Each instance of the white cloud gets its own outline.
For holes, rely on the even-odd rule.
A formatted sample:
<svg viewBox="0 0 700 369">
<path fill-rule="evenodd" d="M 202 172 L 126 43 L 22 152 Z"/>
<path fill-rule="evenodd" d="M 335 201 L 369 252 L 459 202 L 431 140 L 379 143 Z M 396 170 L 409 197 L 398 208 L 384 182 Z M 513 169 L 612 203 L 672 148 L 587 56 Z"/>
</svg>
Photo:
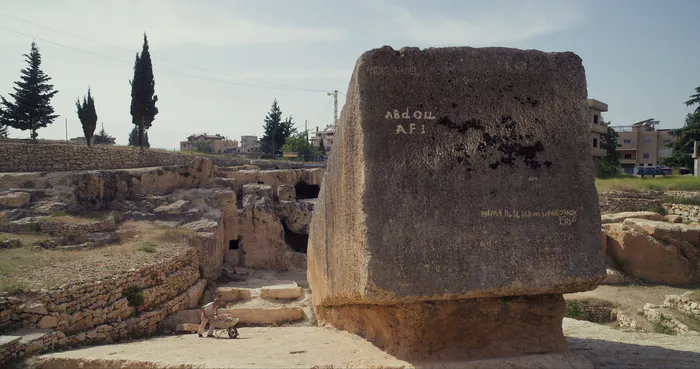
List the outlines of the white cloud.
<svg viewBox="0 0 700 369">
<path fill-rule="evenodd" d="M 144 30 L 149 34 L 149 41 L 160 48 L 188 44 L 211 46 L 271 43 L 316 42 L 339 40 L 345 37 L 346 31 L 340 28 L 270 24 L 255 19 L 245 19 L 221 3 L 177 0 L 108 0 L 92 1 L 74 0 L 46 2 L 40 5 L 33 2 L 14 2 L 3 6 L 0 12 L 74 35 L 124 48 L 138 47 Z M 36 36 L 64 42 L 76 47 L 88 45 L 94 48 L 94 44 L 14 19 L 0 16 L 3 26 Z M 0 38 L 0 42 L 12 42 L 13 35 Z"/>
<path fill-rule="evenodd" d="M 486 9 L 471 3 L 468 14 L 451 14 L 423 12 L 419 13 L 409 10 L 404 7 L 381 0 L 375 0 L 368 4 L 373 9 L 386 17 L 389 21 L 385 28 L 391 38 L 407 39 L 413 42 L 435 46 L 457 45 L 488 46 L 523 40 L 564 29 L 582 21 L 581 13 L 575 9 L 569 1 L 544 2 L 520 1 L 511 0 L 506 2 L 488 1 Z"/>
</svg>

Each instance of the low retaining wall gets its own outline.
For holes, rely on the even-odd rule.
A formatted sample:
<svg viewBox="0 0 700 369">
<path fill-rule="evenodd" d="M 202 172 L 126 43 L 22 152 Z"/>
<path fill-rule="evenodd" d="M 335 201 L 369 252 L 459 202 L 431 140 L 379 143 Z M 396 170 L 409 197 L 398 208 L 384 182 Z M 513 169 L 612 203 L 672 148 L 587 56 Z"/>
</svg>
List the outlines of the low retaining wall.
<svg viewBox="0 0 700 369">
<path fill-rule="evenodd" d="M 109 279 L 75 284 L 37 293 L 14 296 L 0 295 L 0 334 L 18 328 L 32 328 L 49 329 L 56 333 L 49 338 L 41 338 L 34 343 L 20 342 L 0 348 L 0 363 L 31 353 L 36 353 L 55 346 L 67 346 L 91 343 L 107 343 L 156 333 L 158 322 L 173 313 L 192 306 L 196 298 L 190 291 L 200 278 L 197 253 L 193 248 L 188 248 L 166 262 L 141 268 L 117 275 Z M 140 307 L 132 307 L 123 293 L 128 286 L 136 286 L 142 290 L 144 302 Z"/>
<path fill-rule="evenodd" d="M 667 214 L 680 216 L 684 221 L 688 221 L 695 222 L 700 221 L 700 206 L 696 205 L 672 204 L 663 204 L 663 206 L 666 210 Z"/>
<path fill-rule="evenodd" d="M 87 223 L 72 224 L 59 221 L 54 221 L 47 219 L 33 217 L 11 222 L 7 227 L 10 233 L 16 233 L 37 232 L 47 234 L 53 236 L 63 236 L 67 237 L 76 236 L 84 236 L 90 233 L 96 233 L 117 231 L 117 221 L 113 215 L 103 220 Z"/>
<path fill-rule="evenodd" d="M 34 143 L 24 140 L 1 139 L 0 144 L 0 172 L 43 172 L 138 168 L 188 164 L 198 154 L 194 153 L 180 152 L 173 152 L 127 147 L 116 147 L 109 145 L 96 145 L 92 147 L 57 141 L 41 141 Z M 251 164 L 262 168 L 279 169 L 321 167 L 326 164 L 314 163 L 300 163 L 250 159 L 235 157 L 220 157 L 212 156 L 208 158 L 217 166 L 237 166 Z"/>
<path fill-rule="evenodd" d="M 0 172 L 35 172 L 70 171 L 104 169 L 116 169 L 150 167 L 173 165 L 181 165 L 189 163 L 195 156 L 190 154 L 124 147 L 99 146 L 89 147 L 85 145 L 77 145 L 53 143 L 29 143 L 7 142 L 0 141 Z"/>
<path fill-rule="evenodd" d="M 694 316 L 700 320 L 700 302 L 692 300 L 690 297 L 686 296 L 670 295 L 665 296 L 664 306 L 671 307 L 685 314 Z"/>
<path fill-rule="evenodd" d="M 612 191 L 599 194 L 600 212 L 616 213 L 620 212 L 643 211 L 655 207 L 661 207 L 665 194 L 661 191 L 637 192 L 639 191 Z"/>
</svg>

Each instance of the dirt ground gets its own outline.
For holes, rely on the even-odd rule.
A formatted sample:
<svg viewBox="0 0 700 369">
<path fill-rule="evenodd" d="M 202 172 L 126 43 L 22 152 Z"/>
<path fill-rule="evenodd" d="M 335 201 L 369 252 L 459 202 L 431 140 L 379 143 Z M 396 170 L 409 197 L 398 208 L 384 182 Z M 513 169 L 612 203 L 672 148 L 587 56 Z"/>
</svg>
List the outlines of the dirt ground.
<svg viewBox="0 0 700 369">
<path fill-rule="evenodd" d="M 31 245 L 31 243 L 48 238 L 42 235 L 17 235 L 2 233 L 0 239 L 18 238 L 24 243 L 21 248 L 0 250 L 0 291 L 38 290 L 44 288 L 56 287 L 65 284 L 110 277 L 117 273 L 168 260 L 186 251 L 189 247 L 186 242 L 172 233 L 176 231 L 157 226 L 150 222 L 129 222 L 123 223 L 118 232 L 122 243 L 86 250 L 47 250 Z"/>
<path fill-rule="evenodd" d="M 665 295 L 680 295 L 688 291 L 688 289 L 678 288 L 660 285 L 652 286 L 621 286 L 601 285 L 591 291 L 564 295 L 566 300 L 592 298 L 605 300 L 609 301 L 622 308 L 630 308 L 634 309 L 641 308 L 647 303 L 657 304 L 663 304 Z"/>
<path fill-rule="evenodd" d="M 234 340 L 226 338 L 200 338 L 195 334 L 161 337 L 123 344 L 99 346 L 45 355 L 40 358 L 41 369 L 57 369 L 77 367 L 82 364 L 86 368 L 222 368 L 329 368 L 329 364 L 336 368 L 424 368 L 421 364 L 413 365 L 390 356 L 357 336 L 327 328 L 309 327 L 290 327 L 286 328 L 239 328 L 240 337 Z M 596 369 L 620 368 L 629 369 L 663 368 L 692 369 L 700 368 L 700 343 L 694 339 L 650 333 L 626 332 L 589 322 L 564 319 L 563 329 L 572 352 L 587 358 Z"/>
</svg>

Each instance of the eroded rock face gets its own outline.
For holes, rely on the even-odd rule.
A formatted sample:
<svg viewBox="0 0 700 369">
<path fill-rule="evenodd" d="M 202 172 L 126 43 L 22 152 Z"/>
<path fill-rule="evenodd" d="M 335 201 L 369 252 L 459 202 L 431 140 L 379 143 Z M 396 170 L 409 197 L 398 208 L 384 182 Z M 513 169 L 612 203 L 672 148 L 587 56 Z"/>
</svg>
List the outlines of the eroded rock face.
<svg viewBox="0 0 700 369">
<path fill-rule="evenodd" d="M 0 207 L 13 208 L 20 208 L 26 205 L 30 202 L 31 198 L 30 194 L 26 192 L 12 192 L 0 195 Z"/>
<path fill-rule="evenodd" d="M 309 234 L 309 226 L 311 222 L 315 204 L 315 200 L 303 200 L 299 201 L 280 201 L 277 212 L 278 216 L 288 229 L 296 233 L 305 234 Z"/>
<path fill-rule="evenodd" d="M 631 276 L 653 282 L 672 284 L 687 284 L 698 280 L 698 252 L 690 242 L 681 240 L 682 233 L 678 228 L 678 224 L 673 224 L 649 221 L 643 221 L 647 227 L 656 226 L 651 232 L 635 223 L 640 220 L 628 219 L 624 223 L 609 224 L 605 226 L 607 237 L 607 253 L 621 270 Z M 673 230 L 665 226 L 676 227 L 677 232 L 665 232 Z"/>
<path fill-rule="evenodd" d="M 243 209 L 240 218 L 240 237 L 239 246 L 242 252 L 238 262 L 246 267 L 279 270 L 287 270 L 288 264 L 285 256 L 286 246 L 284 240 L 284 230 L 276 214 L 272 201 L 269 197 L 258 197 L 254 195 L 248 195 L 243 200 Z"/>
</svg>

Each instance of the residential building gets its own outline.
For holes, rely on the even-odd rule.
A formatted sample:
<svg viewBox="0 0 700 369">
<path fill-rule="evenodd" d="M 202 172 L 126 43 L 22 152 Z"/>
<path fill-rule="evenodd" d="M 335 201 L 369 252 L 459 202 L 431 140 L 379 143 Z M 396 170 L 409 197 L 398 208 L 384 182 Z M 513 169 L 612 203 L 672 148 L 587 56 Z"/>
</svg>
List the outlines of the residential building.
<svg viewBox="0 0 700 369">
<path fill-rule="evenodd" d="M 333 125 L 328 125 L 324 130 L 320 131 L 318 126 L 316 127 L 316 131 L 314 135 L 311 139 L 312 146 L 318 148 L 321 144 L 322 141 L 327 154 L 331 152 L 333 141 L 335 126 Z"/>
<path fill-rule="evenodd" d="M 634 174 L 636 167 L 661 165 L 661 160 L 671 155 L 671 149 L 666 146 L 672 142 L 678 139 L 671 135 L 672 130 L 666 129 L 657 129 L 656 126 L 659 125 L 659 121 L 652 118 L 624 126 L 619 126 L 613 127 L 619 135 L 618 140 L 620 156 L 620 160 L 622 171 L 629 174 Z"/>
<path fill-rule="evenodd" d="M 602 156 L 603 157 L 607 155 L 606 150 L 600 147 L 601 143 L 601 134 L 607 133 L 608 125 L 603 122 L 602 117 L 602 112 L 608 112 L 608 105 L 595 99 L 588 99 L 587 102 L 589 110 L 589 130 L 591 138 L 591 153 L 594 163 L 594 172 L 597 176 L 598 162 Z"/>
<path fill-rule="evenodd" d="M 238 153 L 245 154 L 262 154 L 262 147 L 260 142 L 257 136 L 247 135 L 249 136 L 241 136 L 241 147 L 237 151 Z"/>
<path fill-rule="evenodd" d="M 180 151 L 192 151 L 196 150 L 198 142 L 208 143 L 212 150 L 211 153 L 222 154 L 233 154 L 237 152 L 238 146 L 238 141 L 230 140 L 220 134 L 211 135 L 204 133 L 189 136 L 186 141 L 180 141 Z"/>
<path fill-rule="evenodd" d="M 72 143 L 82 144 L 86 144 L 87 142 L 86 138 L 84 137 L 74 137 L 76 138 L 71 138 L 69 141 Z M 116 138 L 110 136 L 108 139 L 110 140 L 110 142 L 105 144 L 110 145 L 111 145 L 115 144 L 116 140 Z M 93 141 L 94 143 L 94 139 L 93 137 Z"/>
</svg>

